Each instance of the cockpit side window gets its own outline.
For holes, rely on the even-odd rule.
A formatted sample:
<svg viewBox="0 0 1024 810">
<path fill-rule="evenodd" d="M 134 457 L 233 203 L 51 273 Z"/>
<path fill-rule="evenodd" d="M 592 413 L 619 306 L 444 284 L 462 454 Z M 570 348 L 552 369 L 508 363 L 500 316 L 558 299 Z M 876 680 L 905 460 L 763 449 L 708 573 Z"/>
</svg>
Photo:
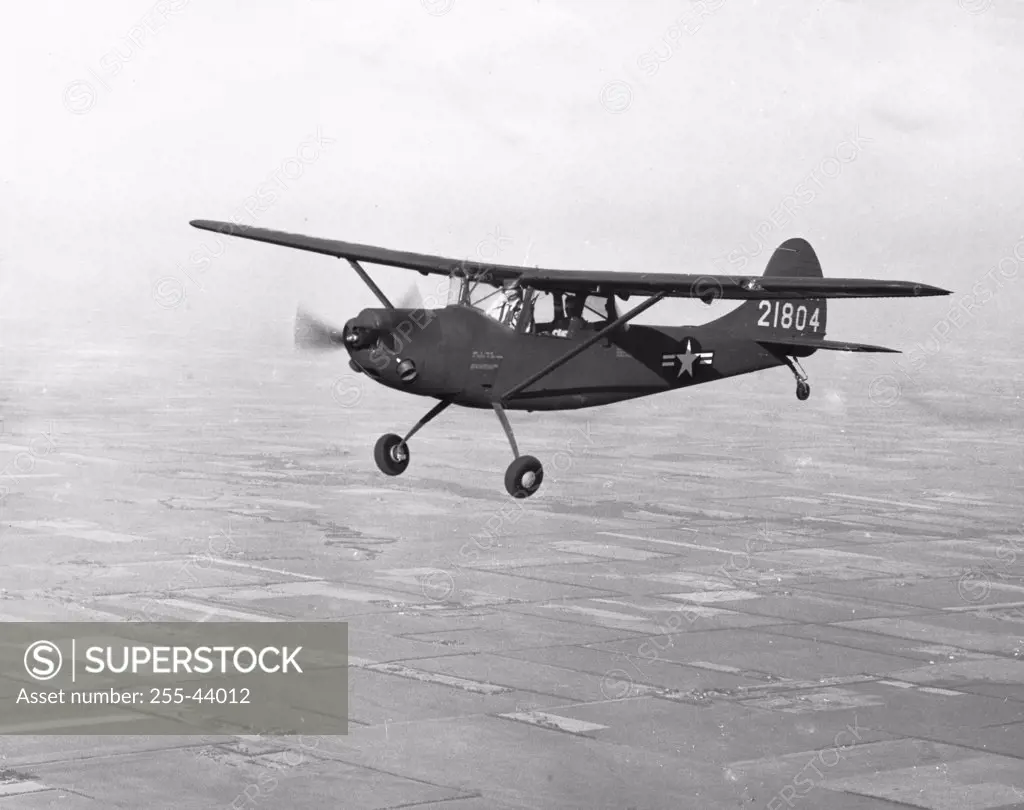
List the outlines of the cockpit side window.
<svg viewBox="0 0 1024 810">
<path fill-rule="evenodd" d="M 564 296 L 561 292 L 553 293 L 538 290 L 532 301 L 533 305 L 530 322 L 527 326 L 527 333 L 560 337 L 568 337 L 568 319 L 565 311 Z"/>
<path fill-rule="evenodd" d="M 583 320 L 587 323 L 600 326 L 606 325 L 617 317 L 615 305 L 613 296 L 588 295 L 584 301 Z"/>
<path fill-rule="evenodd" d="M 532 301 L 532 319 L 531 323 L 534 327 L 545 324 L 554 322 L 556 318 L 555 296 L 550 293 L 544 292 L 537 292 Z"/>
<path fill-rule="evenodd" d="M 535 299 L 532 322 L 527 327 L 527 331 L 534 334 L 558 337 L 566 337 L 582 329 L 598 329 L 605 326 L 618 316 L 612 296 L 601 296 L 558 292 L 554 293 L 538 292 Z"/>
</svg>

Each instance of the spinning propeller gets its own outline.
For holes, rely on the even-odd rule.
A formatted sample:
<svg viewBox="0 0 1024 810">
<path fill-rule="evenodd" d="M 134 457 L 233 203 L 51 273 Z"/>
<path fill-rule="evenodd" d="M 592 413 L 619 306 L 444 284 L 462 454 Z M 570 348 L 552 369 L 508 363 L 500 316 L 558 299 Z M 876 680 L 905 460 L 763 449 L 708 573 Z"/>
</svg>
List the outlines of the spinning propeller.
<svg viewBox="0 0 1024 810">
<path fill-rule="evenodd" d="M 300 307 L 296 315 L 294 331 L 295 344 L 297 348 L 315 351 L 323 351 L 344 347 L 343 332 L 309 313 Z"/>
<path fill-rule="evenodd" d="M 405 309 L 414 310 L 423 308 L 423 300 L 418 285 L 414 282 L 406 289 L 396 305 L 396 309 Z"/>
</svg>

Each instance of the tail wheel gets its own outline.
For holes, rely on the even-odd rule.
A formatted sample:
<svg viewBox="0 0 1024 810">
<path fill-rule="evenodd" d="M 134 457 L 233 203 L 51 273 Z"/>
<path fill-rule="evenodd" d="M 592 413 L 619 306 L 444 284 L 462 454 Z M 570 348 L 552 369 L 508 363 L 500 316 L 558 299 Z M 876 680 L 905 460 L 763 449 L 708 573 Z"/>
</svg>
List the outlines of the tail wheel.
<svg viewBox="0 0 1024 810">
<path fill-rule="evenodd" d="M 382 472 L 390 476 L 396 476 L 402 474 L 408 466 L 410 458 L 408 446 L 401 437 L 394 434 L 385 434 L 378 439 L 374 449 L 374 458 L 377 465 Z"/>
<path fill-rule="evenodd" d="M 531 496 L 540 488 L 543 478 L 543 468 L 541 462 L 533 456 L 525 455 L 516 458 L 508 467 L 505 476 L 505 486 L 509 494 L 516 498 L 525 498 Z"/>
<path fill-rule="evenodd" d="M 803 401 L 808 400 L 810 393 L 810 387 L 808 383 L 803 381 L 797 383 L 796 394 L 798 400 Z"/>
</svg>

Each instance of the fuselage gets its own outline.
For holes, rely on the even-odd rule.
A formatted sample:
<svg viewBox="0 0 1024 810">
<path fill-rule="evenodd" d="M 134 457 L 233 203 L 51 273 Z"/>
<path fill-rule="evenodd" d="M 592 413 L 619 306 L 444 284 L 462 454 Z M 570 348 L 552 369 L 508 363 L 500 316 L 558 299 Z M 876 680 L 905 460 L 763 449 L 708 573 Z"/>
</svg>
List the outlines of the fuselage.
<svg viewBox="0 0 1024 810">
<path fill-rule="evenodd" d="M 600 327 L 587 323 L 563 336 L 520 332 L 490 317 L 474 307 L 458 304 L 435 310 L 366 309 L 346 325 L 346 343 L 353 365 L 378 383 L 408 393 L 452 401 L 465 407 L 488 408 L 514 387 L 594 336 Z M 507 410 L 560 410 L 586 408 L 641 397 L 783 365 L 783 361 L 748 336 L 734 335 L 714 322 L 699 326 L 658 326 L 627 324 L 610 333 L 505 402 Z"/>
</svg>

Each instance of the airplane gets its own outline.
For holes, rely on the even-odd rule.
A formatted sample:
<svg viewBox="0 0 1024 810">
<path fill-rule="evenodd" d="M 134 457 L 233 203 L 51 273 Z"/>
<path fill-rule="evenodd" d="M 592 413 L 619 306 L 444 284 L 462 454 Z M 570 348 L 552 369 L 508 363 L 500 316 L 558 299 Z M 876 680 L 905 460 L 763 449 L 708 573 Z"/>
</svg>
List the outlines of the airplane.
<svg viewBox="0 0 1024 810">
<path fill-rule="evenodd" d="M 299 310 L 296 321 L 296 344 L 319 349 L 345 346 L 352 370 L 390 388 L 438 401 L 405 435 L 385 434 L 376 442 L 373 459 L 386 476 L 402 475 L 410 463 L 409 439 L 451 405 L 494 410 L 511 447 L 513 458 L 505 473 L 505 490 L 516 499 L 537 493 L 544 476 L 543 464 L 533 456 L 520 453 L 506 410 L 553 411 L 595 407 L 787 365 L 795 376 L 797 399 L 806 401 L 811 390 L 799 360 L 820 351 L 899 352 L 885 347 L 826 339 L 827 299 L 950 295 L 950 290 L 906 281 L 824 277 L 812 245 L 798 237 L 783 242 L 773 253 L 762 276 L 572 271 L 503 265 L 394 250 L 219 221 L 194 220 L 189 223 L 199 229 L 345 259 L 384 307 L 364 309 L 339 330 Z M 360 263 L 408 269 L 424 275 L 446 276 L 448 293 L 445 307 L 396 307 L 377 286 Z M 654 326 L 631 323 L 637 316 L 668 297 L 694 297 L 709 305 L 717 300 L 739 300 L 745 303 L 715 320 L 699 326 Z M 616 299 L 627 301 L 635 295 L 643 299 L 622 314 Z"/>
</svg>

